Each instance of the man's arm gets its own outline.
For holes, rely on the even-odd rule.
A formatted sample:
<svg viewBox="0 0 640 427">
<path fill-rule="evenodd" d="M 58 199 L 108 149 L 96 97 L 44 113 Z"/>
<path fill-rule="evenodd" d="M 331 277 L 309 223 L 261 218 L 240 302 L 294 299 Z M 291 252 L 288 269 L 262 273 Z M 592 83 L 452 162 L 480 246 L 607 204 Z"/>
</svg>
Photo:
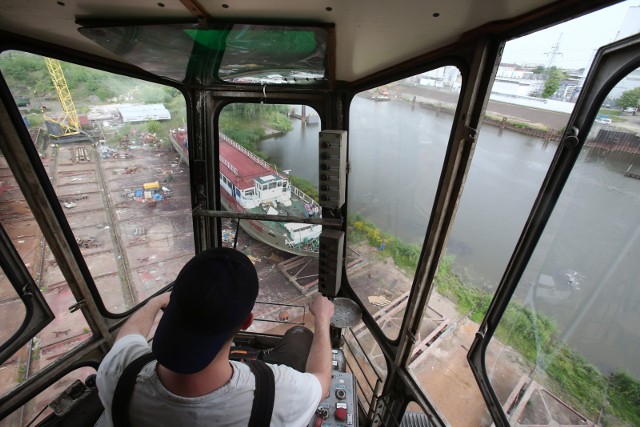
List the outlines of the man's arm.
<svg viewBox="0 0 640 427">
<path fill-rule="evenodd" d="M 324 296 L 317 294 L 313 301 L 309 305 L 310 312 L 314 315 L 314 336 L 307 361 L 306 366 L 306 372 L 314 374 L 319 380 L 322 387 L 322 397 L 326 396 L 329 392 L 331 383 L 332 363 L 331 343 L 329 330 L 330 322 L 334 312 L 334 304 Z"/>
<path fill-rule="evenodd" d="M 116 341 L 127 335 L 138 334 L 147 337 L 153 325 L 155 319 L 159 311 L 167 306 L 170 298 L 170 293 L 164 293 L 151 299 L 142 307 L 130 316 L 120 329 L 116 337 Z"/>
</svg>

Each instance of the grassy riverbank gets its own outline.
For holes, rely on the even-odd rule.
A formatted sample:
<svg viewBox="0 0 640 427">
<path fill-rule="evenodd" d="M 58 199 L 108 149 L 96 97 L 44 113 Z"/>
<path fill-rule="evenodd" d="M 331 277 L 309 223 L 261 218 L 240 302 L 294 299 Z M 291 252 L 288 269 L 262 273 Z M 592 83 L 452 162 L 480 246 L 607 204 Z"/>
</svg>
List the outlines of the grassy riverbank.
<svg viewBox="0 0 640 427">
<path fill-rule="evenodd" d="M 593 421 L 600 420 L 601 425 L 609 426 L 640 425 L 640 381 L 627 373 L 619 372 L 606 376 L 563 342 L 559 338 L 557 326 L 551 318 L 541 313 L 533 311 L 512 300 L 506 310 L 496 331 L 496 339 L 518 351 L 530 365 L 533 377 L 580 412 Z M 453 269 L 455 258 L 446 254 L 440 263 L 435 283 L 436 291 L 455 303 L 458 311 L 477 323 L 482 321 L 492 299 L 492 294 L 475 287 L 466 285 Z M 380 248 L 384 241 L 384 251 L 380 251 L 380 257 L 391 256 L 396 264 L 412 275 L 416 268 L 421 249 L 418 245 L 407 244 L 382 231 L 361 216 L 349 219 L 349 240 L 354 241 L 366 240 L 372 247 Z"/>
</svg>

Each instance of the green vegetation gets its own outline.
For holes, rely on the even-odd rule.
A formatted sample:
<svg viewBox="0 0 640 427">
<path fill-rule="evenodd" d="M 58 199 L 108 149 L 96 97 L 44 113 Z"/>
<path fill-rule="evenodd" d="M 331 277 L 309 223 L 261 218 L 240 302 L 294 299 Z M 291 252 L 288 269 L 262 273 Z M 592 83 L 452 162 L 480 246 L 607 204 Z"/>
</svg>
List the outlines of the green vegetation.
<svg viewBox="0 0 640 427">
<path fill-rule="evenodd" d="M 284 105 L 270 105 L 251 103 L 237 103 L 226 106 L 220 114 L 219 124 L 221 132 L 225 134 L 249 150 L 264 158 L 264 154 L 259 152 L 258 147 L 259 142 L 267 136 L 267 129 L 272 129 L 278 132 L 287 132 L 293 129 L 287 114 L 288 107 Z"/>
<path fill-rule="evenodd" d="M 554 66 L 552 66 L 546 70 L 546 75 L 547 75 L 541 97 L 546 99 L 552 96 L 559 88 L 562 80 L 567 77 L 566 72 Z"/>
<path fill-rule="evenodd" d="M 318 191 L 316 187 L 308 181 L 302 178 L 296 176 L 290 175 L 289 177 L 291 184 L 312 198 L 316 201 L 319 201 L 318 196 Z"/>
<path fill-rule="evenodd" d="M 622 109 L 633 108 L 640 108 L 640 87 L 638 87 L 633 89 L 623 92 L 621 96 L 616 100 L 616 105 Z"/>
<path fill-rule="evenodd" d="M 414 271 L 417 265 L 421 250 L 420 246 L 407 244 L 399 240 L 390 234 L 382 232 L 376 227 L 372 223 L 368 222 L 362 217 L 358 215 L 349 218 L 349 223 L 352 228 L 349 234 L 349 238 L 353 241 L 361 241 L 366 239 L 371 246 L 380 247 L 384 241 L 384 252 L 389 254 L 397 265 L 406 270 Z"/>
<path fill-rule="evenodd" d="M 610 378 L 608 394 L 610 403 L 613 407 L 613 412 L 621 415 L 620 418 L 630 421 L 635 425 L 640 425 L 640 382 L 627 373 L 623 372 L 616 372 Z"/>
<path fill-rule="evenodd" d="M 26 379 L 26 375 L 27 369 L 26 362 L 22 363 L 20 363 L 20 365 L 18 369 L 18 375 L 16 380 L 18 384 L 23 383 Z"/>
<path fill-rule="evenodd" d="M 640 381 L 626 373 L 616 373 L 608 378 L 576 352 L 559 339 L 556 323 L 547 316 L 522 305 L 512 300 L 503 315 L 495 335 L 503 343 L 515 349 L 532 367 L 538 380 L 578 410 L 593 420 L 597 419 L 602 411 L 606 415 L 600 420 L 605 425 L 620 425 L 620 421 L 640 425 Z M 466 285 L 453 269 L 455 258 L 446 254 L 440 262 L 435 281 L 435 289 L 456 304 L 458 311 L 477 323 L 481 322 L 492 300 L 492 294 L 476 287 Z M 379 247 L 382 241 L 386 241 L 385 251 L 380 251 L 380 257 L 391 256 L 397 264 L 412 272 L 416 271 L 420 248 L 416 245 L 408 245 L 381 231 L 373 224 L 356 215 L 349 223 L 349 241 L 356 242 L 366 240 L 372 247 Z"/>
<path fill-rule="evenodd" d="M 87 114 L 92 106 L 113 103 L 136 103 L 140 104 L 161 103 L 171 112 L 171 119 L 159 122 L 151 122 L 137 129 L 156 134 L 168 144 L 168 130 L 186 126 L 186 108 L 184 99 L 178 90 L 173 88 L 73 64 L 61 62 L 62 69 L 76 109 L 79 114 Z M 14 98 L 29 98 L 31 108 L 26 114 L 32 127 L 44 126 L 44 119 L 39 107 L 47 102 L 57 102 L 58 98 L 45 64 L 43 57 L 23 52 L 8 51 L 0 54 L 0 67 Z M 126 133 L 120 130 L 120 137 Z"/>
</svg>

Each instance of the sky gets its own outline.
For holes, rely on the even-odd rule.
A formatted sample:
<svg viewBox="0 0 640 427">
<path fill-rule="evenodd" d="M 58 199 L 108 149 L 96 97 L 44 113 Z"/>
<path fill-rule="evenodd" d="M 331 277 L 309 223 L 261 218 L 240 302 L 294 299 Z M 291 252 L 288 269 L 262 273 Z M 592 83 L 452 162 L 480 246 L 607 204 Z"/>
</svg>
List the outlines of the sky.
<svg viewBox="0 0 640 427">
<path fill-rule="evenodd" d="M 595 51 L 601 46 L 614 41 L 622 23 L 629 6 L 640 6 L 640 0 L 629 0 L 576 19 L 555 26 L 521 38 L 510 41 L 506 44 L 501 63 L 515 63 L 521 65 L 540 65 L 549 66 L 549 59 L 553 56 L 553 61 L 551 65 L 566 69 L 577 69 L 587 67 Z M 558 55 L 550 55 L 555 44 L 559 44 Z"/>
</svg>

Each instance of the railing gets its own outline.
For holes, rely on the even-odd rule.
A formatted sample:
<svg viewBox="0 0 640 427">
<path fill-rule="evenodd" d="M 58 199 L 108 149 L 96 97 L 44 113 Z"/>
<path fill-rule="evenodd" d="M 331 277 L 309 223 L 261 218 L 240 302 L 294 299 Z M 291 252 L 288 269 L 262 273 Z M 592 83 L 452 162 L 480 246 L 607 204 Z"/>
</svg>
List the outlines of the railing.
<svg viewBox="0 0 640 427">
<path fill-rule="evenodd" d="M 275 168 L 264 160 L 248 150 L 233 140 L 222 133 L 219 133 L 219 137 L 226 142 L 234 147 L 259 164 L 266 168 L 271 170 L 275 170 Z"/>
<path fill-rule="evenodd" d="M 220 156 L 219 159 L 220 163 L 224 164 L 224 165 L 232 171 L 236 176 L 238 175 L 238 171 L 236 167 L 232 165 L 229 161 L 224 158 L 225 157 Z"/>
</svg>

